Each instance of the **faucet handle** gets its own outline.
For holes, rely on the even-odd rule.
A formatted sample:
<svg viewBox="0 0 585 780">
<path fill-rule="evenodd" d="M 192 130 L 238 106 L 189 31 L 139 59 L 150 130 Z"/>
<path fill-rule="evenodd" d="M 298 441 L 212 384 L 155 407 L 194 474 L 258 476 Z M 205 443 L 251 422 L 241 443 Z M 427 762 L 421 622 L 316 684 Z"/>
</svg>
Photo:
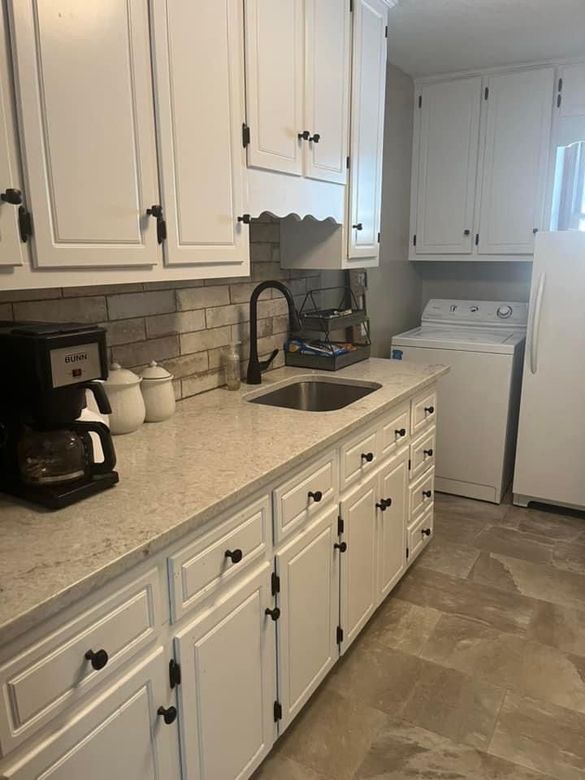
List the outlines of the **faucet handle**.
<svg viewBox="0 0 585 780">
<path fill-rule="evenodd" d="M 268 369 L 270 365 L 276 357 L 279 351 L 278 349 L 275 349 L 267 360 L 259 362 L 260 370 L 264 371 Z"/>
</svg>

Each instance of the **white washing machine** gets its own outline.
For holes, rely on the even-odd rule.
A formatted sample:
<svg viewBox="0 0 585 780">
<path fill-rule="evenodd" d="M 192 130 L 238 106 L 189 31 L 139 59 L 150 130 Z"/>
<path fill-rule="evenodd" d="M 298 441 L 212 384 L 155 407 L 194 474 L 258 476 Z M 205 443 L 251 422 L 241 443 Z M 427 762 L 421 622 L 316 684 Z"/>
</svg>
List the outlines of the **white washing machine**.
<svg viewBox="0 0 585 780">
<path fill-rule="evenodd" d="M 499 503 L 512 480 L 518 420 L 523 357 L 528 309 L 527 303 L 447 300 L 433 299 L 425 306 L 420 327 L 395 336 L 392 341 L 391 358 L 422 363 L 440 363 L 449 365 L 452 370 L 439 381 L 436 457 L 436 486 L 437 491 Z"/>
</svg>

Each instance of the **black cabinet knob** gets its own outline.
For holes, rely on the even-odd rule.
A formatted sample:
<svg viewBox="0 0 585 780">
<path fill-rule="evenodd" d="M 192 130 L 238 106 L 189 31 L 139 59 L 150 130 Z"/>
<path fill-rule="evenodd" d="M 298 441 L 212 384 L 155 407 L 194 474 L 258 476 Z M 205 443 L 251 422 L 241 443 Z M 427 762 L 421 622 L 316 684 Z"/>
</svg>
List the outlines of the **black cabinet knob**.
<svg viewBox="0 0 585 780">
<path fill-rule="evenodd" d="M 360 231 L 363 229 L 363 225 L 360 221 L 359 223 L 353 224 L 352 227 L 354 229 Z"/>
<path fill-rule="evenodd" d="M 88 650 L 85 654 L 85 659 L 89 661 L 94 670 L 101 670 L 107 665 L 109 658 L 107 652 L 103 649 L 96 651 Z"/>
<path fill-rule="evenodd" d="M 371 463 L 374 459 L 374 455 L 371 451 L 367 453 L 363 453 L 361 454 L 361 458 L 362 460 L 368 462 L 366 463 Z"/>
<path fill-rule="evenodd" d="M 464 235 L 467 236 L 469 236 L 471 232 L 470 229 L 465 229 L 464 231 Z"/>
<path fill-rule="evenodd" d="M 236 564 L 240 562 L 243 558 L 243 554 L 241 549 L 238 548 L 233 550 L 226 550 L 225 557 L 230 559 L 232 563 Z"/>
<path fill-rule="evenodd" d="M 177 711 L 175 707 L 171 706 L 167 708 L 160 706 L 157 711 L 158 715 L 163 717 L 164 723 L 168 725 L 172 724 L 176 719 L 177 715 Z"/>
<path fill-rule="evenodd" d="M 265 609 L 265 615 L 270 616 L 273 621 L 277 621 L 279 618 L 281 613 L 279 608 L 277 607 L 276 607 L 272 609 L 268 608 Z"/>
<path fill-rule="evenodd" d="M 400 428 L 402 429 L 396 429 L 395 432 L 395 436 L 398 437 L 405 437 L 406 435 L 406 429 L 404 428 Z"/>
<path fill-rule="evenodd" d="M 376 508 L 380 509 L 383 513 L 385 511 L 387 507 L 386 502 L 383 498 L 381 501 L 375 504 Z"/>
<path fill-rule="evenodd" d="M 298 133 L 298 139 L 300 140 L 304 140 L 306 141 L 310 139 L 310 133 L 307 129 L 303 131 Z"/>
<path fill-rule="evenodd" d="M 163 213 L 162 206 L 159 204 L 155 204 L 146 210 L 146 214 L 153 217 L 157 219 L 162 219 Z"/>
<path fill-rule="evenodd" d="M 537 228 L 533 228 L 533 231 L 532 231 L 535 236 L 539 231 L 539 229 Z"/>
<path fill-rule="evenodd" d="M 323 498 L 323 494 L 321 491 L 317 490 L 318 491 L 310 491 L 308 492 L 308 496 L 309 500 L 312 499 L 315 503 L 319 503 L 322 499 Z"/>
<path fill-rule="evenodd" d="M 314 133 L 308 140 L 311 142 L 318 143 L 320 139 L 321 135 L 318 133 Z"/>
<path fill-rule="evenodd" d="M 244 224 L 249 225 L 251 222 L 251 215 L 248 213 L 246 213 L 242 215 L 237 217 L 237 221 Z"/>
<path fill-rule="evenodd" d="M 421 534 L 424 536 L 430 536 L 431 534 L 432 533 L 430 528 L 426 528 L 421 530 Z"/>
<path fill-rule="evenodd" d="M 425 450 L 423 450 L 423 453 L 425 456 L 432 457 L 434 452 L 432 448 L 431 449 Z"/>
<path fill-rule="evenodd" d="M 343 541 L 343 542 L 334 544 L 334 549 L 338 549 L 340 553 L 342 553 L 346 552 L 347 548 L 347 543 Z"/>
<path fill-rule="evenodd" d="M 0 200 L 9 204 L 14 205 L 21 205 L 23 201 L 22 194 L 20 190 L 13 188 L 7 188 L 0 196 Z"/>
<path fill-rule="evenodd" d="M 432 491 L 430 490 L 423 490 L 422 493 L 423 497 L 430 498 L 432 497 Z"/>
<path fill-rule="evenodd" d="M 433 414 L 435 410 L 434 406 L 430 406 L 424 408 L 425 413 L 432 414 Z"/>
</svg>

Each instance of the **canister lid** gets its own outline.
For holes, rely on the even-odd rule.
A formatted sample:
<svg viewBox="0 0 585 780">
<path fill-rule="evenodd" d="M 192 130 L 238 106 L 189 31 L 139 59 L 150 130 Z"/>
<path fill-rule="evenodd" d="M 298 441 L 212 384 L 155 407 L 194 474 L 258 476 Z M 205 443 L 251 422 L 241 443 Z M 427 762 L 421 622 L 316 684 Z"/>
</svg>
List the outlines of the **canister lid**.
<svg viewBox="0 0 585 780">
<path fill-rule="evenodd" d="M 104 383 L 107 389 L 109 387 L 130 386 L 135 385 L 141 382 L 143 380 L 138 375 L 127 369 L 122 368 L 119 363 L 113 363 L 110 368 L 108 378 Z"/>
<path fill-rule="evenodd" d="M 152 381 L 169 380 L 173 379 L 173 375 L 153 360 L 150 362 L 149 366 L 142 371 L 141 378 L 147 381 Z"/>
</svg>

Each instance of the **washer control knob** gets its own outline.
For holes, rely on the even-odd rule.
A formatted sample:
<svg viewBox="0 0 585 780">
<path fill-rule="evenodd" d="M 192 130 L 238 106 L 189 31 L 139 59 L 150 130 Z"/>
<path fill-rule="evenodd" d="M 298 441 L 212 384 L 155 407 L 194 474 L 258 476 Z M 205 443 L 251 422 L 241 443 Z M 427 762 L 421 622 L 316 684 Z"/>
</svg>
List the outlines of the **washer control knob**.
<svg viewBox="0 0 585 780">
<path fill-rule="evenodd" d="M 513 311 L 512 307 L 508 305 L 499 306 L 496 313 L 499 318 L 506 319 L 512 315 Z"/>
</svg>

